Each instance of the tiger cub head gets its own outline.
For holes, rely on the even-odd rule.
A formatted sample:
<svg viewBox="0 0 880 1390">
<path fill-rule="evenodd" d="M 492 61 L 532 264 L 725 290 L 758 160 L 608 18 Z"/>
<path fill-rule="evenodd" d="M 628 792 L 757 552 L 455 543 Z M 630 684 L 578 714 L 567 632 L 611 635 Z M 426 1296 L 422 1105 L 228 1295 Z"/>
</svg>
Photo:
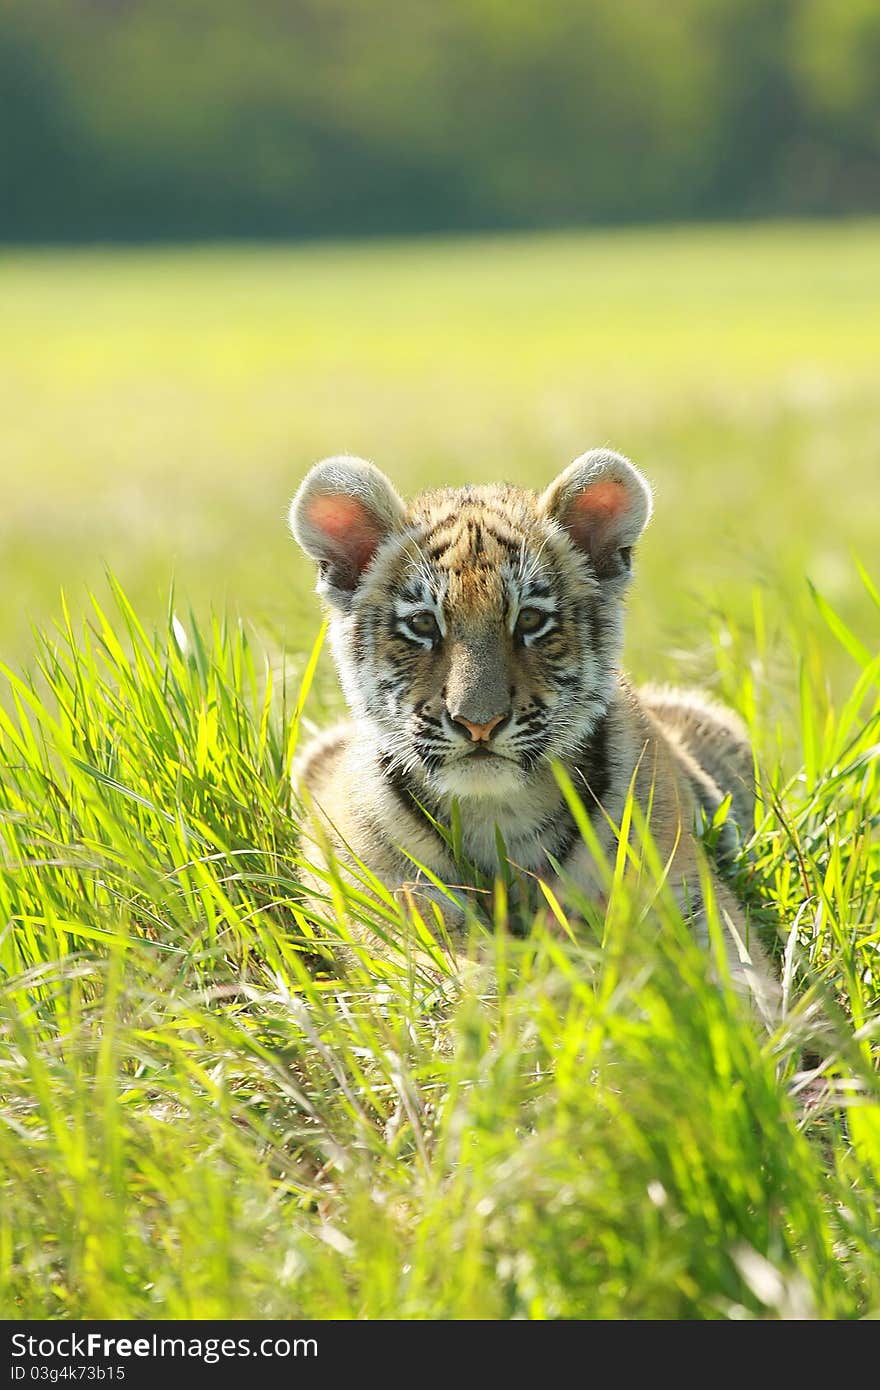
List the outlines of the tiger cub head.
<svg viewBox="0 0 880 1390">
<path fill-rule="evenodd" d="M 370 730 L 386 767 L 443 796 L 503 798 L 523 789 L 539 764 L 577 752 L 601 718 L 611 694 L 622 646 L 622 599 L 631 574 L 631 551 L 651 515 L 651 489 L 635 466 L 619 454 L 597 449 L 578 458 L 541 494 L 505 484 L 429 491 L 405 504 L 386 477 L 369 462 L 346 456 L 325 459 L 309 471 L 290 507 L 292 535 L 319 567 L 318 590 L 330 605 L 332 644 L 345 695 L 357 721 Z"/>
</svg>

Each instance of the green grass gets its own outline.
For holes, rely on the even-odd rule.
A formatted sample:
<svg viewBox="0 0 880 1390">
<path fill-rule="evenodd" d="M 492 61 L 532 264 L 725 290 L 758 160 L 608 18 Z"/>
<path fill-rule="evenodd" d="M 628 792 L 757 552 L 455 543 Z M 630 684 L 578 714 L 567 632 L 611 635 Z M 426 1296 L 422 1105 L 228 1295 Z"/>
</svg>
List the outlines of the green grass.
<svg viewBox="0 0 880 1390">
<path fill-rule="evenodd" d="M 171 575 L 204 619 L 211 604 L 256 620 L 289 648 L 300 649 L 314 621 L 311 571 L 286 534 L 286 504 L 310 463 L 342 448 L 374 458 L 406 492 L 428 484 L 508 479 L 541 486 L 585 448 L 608 443 L 635 458 L 657 488 L 657 515 L 642 545 L 629 625 L 629 666 L 641 677 L 681 674 L 681 651 L 696 652 L 693 674 L 712 673 L 704 635 L 707 602 L 745 621 L 754 583 L 765 587 L 770 629 L 802 611 L 805 571 L 852 624 L 867 620 L 865 598 L 848 557 L 851 549 L 866 557 L 876 544 L 880 377 L 879 222 L 687 229 L 329 247 L 3 253 L 0 257 L 0 416 L 3 420 L 0 567 L 0 655 L 27 662 L 31 622 L 51 622 L 62 584 L 76 613 L 109 564 L 146 617 L 159 619 Z M 834 678 L 846 676 L 829 643 L 823 651 Z"/>
<path fill-rule="evenodd" d="M 5 254 L 0 260 L 0 403 L 4 424 L 0 647 L 10 669 L 0 700 L 0 1316 L 109 1317 L 849 1317 L 880 1314 L 880 1087 L 877 1083 L 880 681 L 880 608 L 876 588 L 880 224 L 860 223 L 319 248 Z M 777 941 L 788 1009 L 772 1037 L 757 1032 L 660 894 L 648 912 L 619 885 L 604 921 L 578 926 L 508 905 L 502 886 L 458 962 L 430 923 L 404 922 L 394 905 L 335 883 L 308 899 L 299 887 L 308 848 L 287 776 L 297 740 L 340 708 L 326 656 L 311 662 L 319 625 L 309 568 L 285 534 L 286 501 L 311 461 L 343 447 L 374 457 L 404 489 L 502 477 L 540 486 L 583 448 L 607 442 L 635 457 L 656 485 L 656 517 L 642 544 L 628 622 L 627 664 L 636 677 L 700 680 L 742 710 L 754 735 L 767 794 L 740 884 L 768 941 Z M 365 923 L 376 932 L 376 949 L 357 946 Z"/>
<path fill-rule="evenodd" d="M 494 911 L 474 926 L 470 959 L 455 960 L 431 924 L 406 922 L 392 904 L 329 879 L 326 893 L 306 896 L 298 885 L 309 842 L 299 835 L 288 775 L 313 662 L 286 681 L 239 626 L 169 622 L 150 634 L 115 584 L 110 617 L 97 606 L 81 629 L 66 621 L 42 641 L 39 678 L 31 685 L 12 674 L 0 801 L 0 1312 L 7 1317 L 850 1317 L 880 1312 L 880 1086 L 876 1077 L 880 667 L 840 628 L 855 671 L 850 699 L 835 709 L 804 668 L 800 771 L 784 777 L 759 722 L 754 727 L 768 787 L 743 885 L 770 937 L 781 934 L 787 1012 L 772 1036 L 760 1033 L 661 896 L 647 913 L 619 882 L 603 922 L 577 927 L 546 912 L 524 920 L 497 890 Z M 373 925 L 376 944 L 359 945 L 361 925 Z M 733 670 L 744 653 L 718 647 Z"/>
</svg>

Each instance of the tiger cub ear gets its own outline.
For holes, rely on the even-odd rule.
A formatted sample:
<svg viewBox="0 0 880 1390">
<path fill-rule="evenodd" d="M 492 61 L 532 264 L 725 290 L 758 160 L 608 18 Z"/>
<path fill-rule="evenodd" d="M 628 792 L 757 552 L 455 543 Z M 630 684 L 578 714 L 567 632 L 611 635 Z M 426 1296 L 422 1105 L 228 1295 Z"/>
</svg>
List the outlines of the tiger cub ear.
<svg viewBox="0 0 880 1390">
<path fill-rule="evenodd" d="M 543 514 L 553 519 L 567 531 L 573 543 L 591 557 L 597 576 L 600 580 L 628 579 L 631 568 L 631 549 L 649 521 L 652 509 L 652 494 L 646 479 L 627 458 L 610 450 L 596 449 L 582 455 L 560 474 L 541 496 L 539 504 Z"/>
<path fill-rule="evenodd" d="M 293 536 L 306 553 L 318 563 L 320 575 L 317 589 L 338 606 L 346 608 L 379 547 L 400 521 L 404 512 L 404 505 L 388 479 L 370 462 L 351 456 L 337 456 L 320 461 L 308 473 L 292 501 L 289 514 L 289 523 Z"/>
</svg>

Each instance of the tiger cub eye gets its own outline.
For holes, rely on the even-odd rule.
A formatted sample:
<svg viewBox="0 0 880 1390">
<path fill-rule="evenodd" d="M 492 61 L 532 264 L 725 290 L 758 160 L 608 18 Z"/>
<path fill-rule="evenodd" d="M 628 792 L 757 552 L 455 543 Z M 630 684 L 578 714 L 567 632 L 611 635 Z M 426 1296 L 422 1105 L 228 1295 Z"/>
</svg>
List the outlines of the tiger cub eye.
<svg viewBox="0 0 880 1390">
<path fill-rule="evenodd" d="M 421 610 L 410 615 L 406 620 L 409 627 L 416 636 L 435 638 L 438 634 L 438 628 L 436 619 L 433 613 L 428 610 Z"/>
<path fill-rule="evenodd" d="M 541 610 L 536 608 L 525 607 L 521 609 L 517 619 L 516 628 L 519 635 L 526 635 L 534 633 L 546 622 L 547 614 Z"/>
</svg>

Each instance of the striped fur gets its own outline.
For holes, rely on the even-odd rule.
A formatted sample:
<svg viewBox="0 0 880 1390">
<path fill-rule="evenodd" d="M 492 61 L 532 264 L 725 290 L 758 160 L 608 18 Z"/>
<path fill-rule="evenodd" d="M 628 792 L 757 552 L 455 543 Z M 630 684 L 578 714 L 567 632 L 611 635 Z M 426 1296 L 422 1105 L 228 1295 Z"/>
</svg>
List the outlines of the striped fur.
<svg viewBox="0 0 880 1390">
<path fill-rule="evenodd" d="M 496 873 L 498 830 L 512 862 L 530 873 L 555 878 L 554 860 L 580 888 L 599 897 L 598 871 L 559 790 L 553 764 L 562 764 L 578 788 L 600 842 L 613 857 L 615 834 L 631 784 L 683 905 L 701 902 L 698 829 L 730 793 L 733 805 L 720 848 L 728 856 L 751 827 L 754 799 L 751 754 L 745 732 L 732 714 L 697 693 L 650 688 L 637 693 L 620 669 L 623 601 L 630 577 L 632 548 L 651 514 L 650 490 L 639 472 L 618 454 L 597 450 L 578 459 L 541 495 L 504 484 L 431 491 L 405 505 L 374 466 L 352 458 L 328 459 L 311 470 L 291 505 L 292 533 L 319 566 L 319 589 L 330 607 L 332 647 L 353 720 L 322 735 L 306 752 L 297 770 L 298 783 L 321 816 L 344 860 L 346 846 L 395 890 L 413 882 L 415 859 L 447 883 L 459 881 L 446 843 L 431 821 L 448 824 L 458 802 L 465 856 L 486 876 Z M 733 969 L 769 1005 L 769 975 L 752 942 L 752 964 L 731 947 Z M 725 886 L 716 880 L 717 896 L 737 935 L 746 938 L 742 914 Z M 698 931 L 705 924 L 699 908 L 693 913 Z"/>
</svg>

